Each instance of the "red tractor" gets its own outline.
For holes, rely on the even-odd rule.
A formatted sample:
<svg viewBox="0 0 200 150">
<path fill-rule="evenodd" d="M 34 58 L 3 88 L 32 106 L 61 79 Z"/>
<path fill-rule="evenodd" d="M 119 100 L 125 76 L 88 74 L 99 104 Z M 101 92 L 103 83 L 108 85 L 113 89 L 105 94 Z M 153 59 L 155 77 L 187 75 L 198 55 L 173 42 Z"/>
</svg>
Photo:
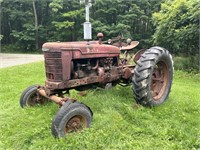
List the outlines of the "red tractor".
<svg viewBox="0 0 200 150">
<path fill-rule="evenodd" d="M 20 103 L 21 107 L 29 106 L 33 106 L 37 104 L 44 104 L 49 99 L 60 105 L 60 108 L 53 119 L 51 128 L 52 134 L 56 137 L 62 137 L 71 132 L 83 129 L 90 126 L 92 119 L 92 112 L 90 108 L 84 104 L 66 96 L 72 88 L 79 91 L 83 91 L 93 86 L 106 88 L 111 85 L 128 85 L 132 83 L 133 87 L 134 98 L 136 102 L 144 106 L 155 106 L 164 102 L 168 96 L 171 88 L 173 76 L 173 63 L 171 55 L 166 49 L 156 46 L 145 50 L 141 50 L 134 54 L 132 53 L 134 48 L 140 43 L 129 39 L 126 40 L 121 37 L 106 41 L 102 41 L 103 34 L 99 33 L 98 35 L 99 41 L 68 42 L 49 42 L 44 44 L 42 49 L 44 53 L 46 74 L 45 86 L 37 85 L 30 86 L 21 94 Z M 91 25 L 87 22 L 83 25 L 85 25 L 88 32 L 91 30 L 86 27 Z M 120 57 L 120 53 L 123 53 L 123 57 Z M 85 33 L 87 38 L 87 33 Z"/>
</svg>

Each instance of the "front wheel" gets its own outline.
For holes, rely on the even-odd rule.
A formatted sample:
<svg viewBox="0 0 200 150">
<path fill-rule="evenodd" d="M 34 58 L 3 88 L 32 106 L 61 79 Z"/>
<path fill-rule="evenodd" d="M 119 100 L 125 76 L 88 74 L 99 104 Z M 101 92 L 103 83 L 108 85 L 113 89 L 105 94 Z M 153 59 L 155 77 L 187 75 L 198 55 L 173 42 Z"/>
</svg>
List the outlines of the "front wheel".
<svg viewBox="0 0 200 150">
<path fill-rule="evenodd" d="M 88 107 L 82 103 L 76 102 L 72 102 L 69 100 L 64 104 L 56 114 L 53 120 L 51 128 L 52 132 L 52 133 L 54 136 L 55 137 L 63 137 L 67 134 L 73 132 L 77 132 L 82 130 L 82 129 L 90 127 L 90 126 L 92 119 L 92 112 L 89 107 Z"/>
<path fill-rule="evenodd" d="M 32 107 L 38 104 L 42 105 L 48 101 L 48 99 L 39 95 L 37 91 L 37 89 L 38 85 L 32 85 L 25 89 L 21 95 L 20 100 L 20 105 L 22 108 L 27 107 L 27 106 Z"/>
<path fill-rule="evenodd" d="M 173 61 L 171 56 L 167 50 L 163 48 L 157 46 L 149 49 L 145 51 L 137 62 L 137 64 L 134 70 L 134 73 L 132 81 L 133 81 L 133 91 L 135 96 L 136 102 L 145 106 L 155 106 L 163 103 L 167 98 L 169 94 L 171 88 L 173 77 Z"/>
</svg>

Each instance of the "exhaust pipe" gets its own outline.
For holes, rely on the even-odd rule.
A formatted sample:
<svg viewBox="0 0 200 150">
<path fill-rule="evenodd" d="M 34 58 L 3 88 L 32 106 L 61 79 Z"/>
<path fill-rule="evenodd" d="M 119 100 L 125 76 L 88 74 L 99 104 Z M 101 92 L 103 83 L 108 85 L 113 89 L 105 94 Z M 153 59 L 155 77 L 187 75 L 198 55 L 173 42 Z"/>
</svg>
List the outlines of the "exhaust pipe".
<svg viewBox="0 0 200 150">
<path fill-rule="evenodd" d="M 85 16 L 86 22 L 84 22 L 84 40 L 88 40 L 88 41 L 92 39 L 92 26 L 90 22 L 89 21 L 89 10 L 90 4 L 89 0 L 85 0 L 85 4 L 86 2 L 85 7 L 85 14 L 86 12 Z"/>
</svg>

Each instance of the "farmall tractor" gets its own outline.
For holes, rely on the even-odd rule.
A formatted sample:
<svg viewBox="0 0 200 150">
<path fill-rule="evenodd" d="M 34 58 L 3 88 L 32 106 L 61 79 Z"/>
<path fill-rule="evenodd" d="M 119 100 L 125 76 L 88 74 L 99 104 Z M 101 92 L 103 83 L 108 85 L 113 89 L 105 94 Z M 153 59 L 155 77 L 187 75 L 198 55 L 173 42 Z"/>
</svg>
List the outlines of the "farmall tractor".
<svg viewBox="0 0 200 150">
<path fill-rule="evenodd" d="M 90 127 L 93 114 L 90 108 L 84 104 L 76 100 L 66 96 L 72 88 L 79 91 L 83 91 L 94 86 L 107 88 L 107 86 L 120 84 L 121 85 L 128 85 L 132 83 L 133 96 L 136 102 L 144 106 L 155 106 L 164 102 L 168 97 L 171 87 L 173 76 L 173 64 L 172 57 L 166 49 L 156 46 L 145 50 L 141 50 L 134 54 L 132 53 L 134 48 L 140 43 L 129 39 L 125 40 L 121 36 L 107 41 L 103 41 L 103 34 L 98 32 L 99 41 L 90 41 L 91 37 L 91 25 L 89 21 L 89 2 L 86 0 L 86 21 L 84 24 L 84 38 L 87 41 L 79 42 L 49 42 L 44 44 L 42 49 L 44 54 L 46 74 L 46 78 L 45 85 L 33 85 L 24 90 L 20 98 L 20 104 L 22 108 L 28 106 L 33 106 L 37 104 L 43 104 L 50 99 L 60 106 L 60 108 L 53 119 L 51 128 L 52 134 L 56 137 L 63 137 L 68 133 L 81 130 L 84 128 Z M 123 53 L 123 57 L 120 57 L 120 53 Z"/>
</svg>

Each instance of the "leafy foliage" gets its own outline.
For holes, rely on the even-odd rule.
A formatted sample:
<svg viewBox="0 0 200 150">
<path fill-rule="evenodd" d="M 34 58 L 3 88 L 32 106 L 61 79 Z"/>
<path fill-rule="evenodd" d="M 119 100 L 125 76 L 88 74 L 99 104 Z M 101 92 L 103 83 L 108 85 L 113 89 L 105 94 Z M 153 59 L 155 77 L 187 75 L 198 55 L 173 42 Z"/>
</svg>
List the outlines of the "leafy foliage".
<svg viewBox="0 0 200 150">
<path fill-rule="evenodd" d="M 38 24 L 37 29 L 34 25 L 34 15 L 33 6 L 31 1 L 17 0 L 10 1 L 2 0 L 2 24 L 1 28 L 3 32 L 4 37 L 2 40 L 2 44 L 12 44 L 17 43 L 22 46 L 23 49 L 28 49 L 33 50 L 35 45 L 36 35 L 39 39 L 38 44 L 41 46 L 43 42 L 50 41 L 68 41 L 83 40 L 83 24 L 85 16 L 84 15 L 84 4 L 80 5 L 79 0 L 58 0 L 44 1 L 32 0 L 32 2 L 35 2 Z M 106 39 L 114 37 L 114 36 L 123 35 L 126 37 L 130 37 L 135 40 L 143 41 L 143 47 L 147 47 L 149 43 L 153 30 L 151 20 L 151 16 L 153 12 L 159 10 L 160 0 L 146 1 L 134 1 L 120 0 L 116 1 L 108 0 L 96 0 L 92 5 L 90 9 L 90 13 L 93 29 L 93 38 L 95 39 L 98 32 L 103 32 Z"/>
<path fill-rule="evenodd" d="M 34 44 L 35 39 L 34 37 L 35 33 L 35 29 L 33 25 L 34 24 L 27 24 L 29 23 L 25 24 L 22 26 L 23 30 L 24 31 L 20 31 L 12 30 L 12 33 L 9 35 L 13 36 L 14 39 L 17 39 L 17 44 L 21 45 L 22 44 L 23 46 L 23 43 L 27 43 L 25 48 L 24 46 L 23 48 L 27 50 L 29 49 L 33 49 L 33 47 L 32 47 Z"/>
<path fill-rule="evenodd" d="M 105 36 L 109 38 L 114 37 L 120 35 L 131 38 L 135 40 L 143 41 L 148 40 L 148 42 L 143 42 L 143 47 L 147 47 L 149 43 L 149 41 L 153 32 L 152 24 L 151 21 L 151 17 L 152 13 L 156 6 L 154 5 L 155 3 L 159 5 L 162 1 L 154 1 L 154 3 L 151 1 L 128 1 L 124 0 L 114 1 L 108 0 L 104 1 L 100 0 L 97 0 L 95 4 L 95 5 L 92 6 L 92 11 L 91 15 L 94 21 L 92 22 L 94 34 L 92 35 L 95 36 L 95 34 L 99 32 L 103 32 Z"/>
<path fill-rule="evenodd" d="M 84 11 L 83 6 L 80 5 L 78 1 L 71 1 L 57 0 L 53 0 L 49 5 L 52 11 L 52 19 L 51 23 L 53 26 L 55 33 L 51 38 L 51 42 L 52 40 L 65 41 L 74 41 L 78 39 L 78 38 L 83 35 L 81 34 L 80 33 L 82 29 L 82 23 L 84 22 L 84 18 L 83 11 Z"/>
<path fill-rule="evenodd" d="M 200 70 L 199 65 L 199 54 L 194 55 L 189 57 L 185 56 L 176 56 L 173 58 L 174 62 L 174 69 L 177 70 L 183 70 L 188 72 L 199 73 L 200 73 L 199 70 L 200 72 L 199 68 Z"/>
<path fill-rule="evenodd" d="M 175 54 L 180 53 L 192 54 L 197 54 L 199 49 L 198 47 L 199 43 L 198 42 L 199 36 L 197 33 L 199 32 L 199 28 L 200 4 L 198 0 L 175 0 L 173 1 L 166 1 L 166 2 L 162 4 L 161 11 L 153 15 L 154 24 L 156 27 L 156 31 L 153 36 L 155 44 L 162 45 L 175 53 Z"/>
<path fill-rule="evenodd" d="M 3 38 L 3 35 L 0 34 L 0 40 L 4 39 Z"/>
</svg>

